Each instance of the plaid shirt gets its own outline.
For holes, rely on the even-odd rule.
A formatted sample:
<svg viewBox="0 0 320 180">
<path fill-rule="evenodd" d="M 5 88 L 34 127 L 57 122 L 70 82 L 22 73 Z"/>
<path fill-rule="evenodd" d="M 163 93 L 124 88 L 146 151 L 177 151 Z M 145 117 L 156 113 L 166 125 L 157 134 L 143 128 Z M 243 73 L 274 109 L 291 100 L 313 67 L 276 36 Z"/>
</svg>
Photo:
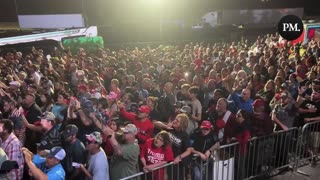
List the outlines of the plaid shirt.
<svg viewBox="0 0 320 180">
<path fill-rule="evenodd" d="M 9 159 L 12 160 L 17 161 L 18 165 L 19 165 L 19 169 L 12 170 L 9 174 L 8 174 L 11 180 L 19 180 L 23 178 L 24 160 L 24 159 L 21 148 L 22 148 L 21 143 L 17 137 L 12 133 L 11 133 L 7 139 L 3 142 L 2 142 L 1 146 L 6 153 Z"/>
</svg>

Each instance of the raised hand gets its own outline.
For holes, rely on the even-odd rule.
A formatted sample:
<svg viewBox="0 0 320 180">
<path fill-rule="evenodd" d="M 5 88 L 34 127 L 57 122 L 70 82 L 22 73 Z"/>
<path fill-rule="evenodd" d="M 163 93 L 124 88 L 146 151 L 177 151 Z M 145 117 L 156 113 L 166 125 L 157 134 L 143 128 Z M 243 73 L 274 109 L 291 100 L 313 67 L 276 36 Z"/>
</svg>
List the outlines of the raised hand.
<svg viewBox="0 0 320 180">
<path fill-rule="evenodd" d="M 22 151 L 24 155 L 25 161 L 28 162 L 32 162 L 33 157 L 33 153 L 26 148 L 25 149 L 23 146 Z"/>
<path fill-rule="evenodd" d="M 124 103 L 123 103 L 119 101 L 118 100 L 117 104 L 119 108 L 125 108 L 125 107 Z"/>
</svg>

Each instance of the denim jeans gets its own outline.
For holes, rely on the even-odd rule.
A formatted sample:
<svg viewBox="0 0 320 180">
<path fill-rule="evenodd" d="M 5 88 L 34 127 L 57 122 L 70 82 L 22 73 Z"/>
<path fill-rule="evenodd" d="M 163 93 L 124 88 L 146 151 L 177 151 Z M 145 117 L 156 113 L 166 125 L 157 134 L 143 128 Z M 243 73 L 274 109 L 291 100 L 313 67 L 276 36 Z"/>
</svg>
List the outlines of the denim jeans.
<svg viewBox="0 0 320 180">
<path fill-rule="evenodd" d="M 199 163 L 195 163 L 193 169 L 194 176 L 194 180 L 201 180 L 201 176 L 202 178 L 201 173 L 202 173 L 201 164 Z"/>
<path fill-rule="evenodd" d="M 209 179 L 213 179 L 211 178 L 213 173 L 212 170 L 213 167 L 211 162 L 204 162 L 202 163 L 198 162 L 194 162 L 193 166 L 193 170 L 194 176 L 193 174 L 194 180 Z"/>
</svg>

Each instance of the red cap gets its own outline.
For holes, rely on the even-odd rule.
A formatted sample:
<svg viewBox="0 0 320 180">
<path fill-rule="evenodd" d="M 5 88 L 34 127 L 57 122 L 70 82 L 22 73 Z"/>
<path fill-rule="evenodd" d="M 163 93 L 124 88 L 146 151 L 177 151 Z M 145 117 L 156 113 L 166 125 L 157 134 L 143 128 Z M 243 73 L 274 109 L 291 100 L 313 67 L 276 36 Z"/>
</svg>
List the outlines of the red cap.
<svg viewBox="0 0 320 180">
<path fill-rule="evenodd" d="M 150 108 L 148 106 L 144 105 L 138 108 L 138 110 L 139 112 L 149 114 L 150 112 Z"/>
<path fill-rule="evenodd" d="M 79 84 L 78 87 L 79 90 L 82 90 L 87 91 L 88 88 L 87 87 L 85 84 Z"/>
<path fill-rule="evenodd" d="M 202 122 L 200 127 L 204 129 L 204 128 L 209 129 L 213 128 L 212 127 L 212 125 L 210 121 L 206 120 L 202 121 Z"/>
<path fill-rule="evenodd" d="M 255 107 L 258 107 L 265 106 L 265 101 L 261 99 L 256 99 L 253 103 L 252 105 Z"/>
</svg>

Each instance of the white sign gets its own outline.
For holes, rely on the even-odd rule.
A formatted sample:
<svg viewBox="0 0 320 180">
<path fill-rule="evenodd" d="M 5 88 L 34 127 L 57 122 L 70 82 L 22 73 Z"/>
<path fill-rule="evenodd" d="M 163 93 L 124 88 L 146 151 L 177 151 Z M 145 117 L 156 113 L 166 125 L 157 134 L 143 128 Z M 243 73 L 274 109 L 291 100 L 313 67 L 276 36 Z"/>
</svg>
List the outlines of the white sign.
<svg viewBox="0 0 320 180">
<path fill-rule="evenodd" d="M 213 180 L 233 180 L 234 178 L 234 158 L 229 158 L 231 159 L 215 161 L 213 165 L 214 172 L 213 173 Z"/>
<path fill-rule="evenodd" d="M 76 29 L 62 31 L 58 31 L 43 33 L 27 35 L 4 38 L 0 38 L 0 46 L 7 45 L 23 43 L 33 42 L 45 40 L 50 40 L 61 41 L 62 38 L 71 37 L 75 37 L 75 36 L 79 37 L 81 36 L 90 37 L 94 37 L 98 35 L 97 28 L 96 26 L 90 26 L 92 27 Z"/>
<path fill-rule="evenodd" d="M 18 19 L 19 25 L 21 29 L 53 29 L 72 28 L 78 28 L 85 27 L 84 19 L 83 18 L 82 14 L 52 14 L 48 15 L 18 15 Z"/>
</svg>

